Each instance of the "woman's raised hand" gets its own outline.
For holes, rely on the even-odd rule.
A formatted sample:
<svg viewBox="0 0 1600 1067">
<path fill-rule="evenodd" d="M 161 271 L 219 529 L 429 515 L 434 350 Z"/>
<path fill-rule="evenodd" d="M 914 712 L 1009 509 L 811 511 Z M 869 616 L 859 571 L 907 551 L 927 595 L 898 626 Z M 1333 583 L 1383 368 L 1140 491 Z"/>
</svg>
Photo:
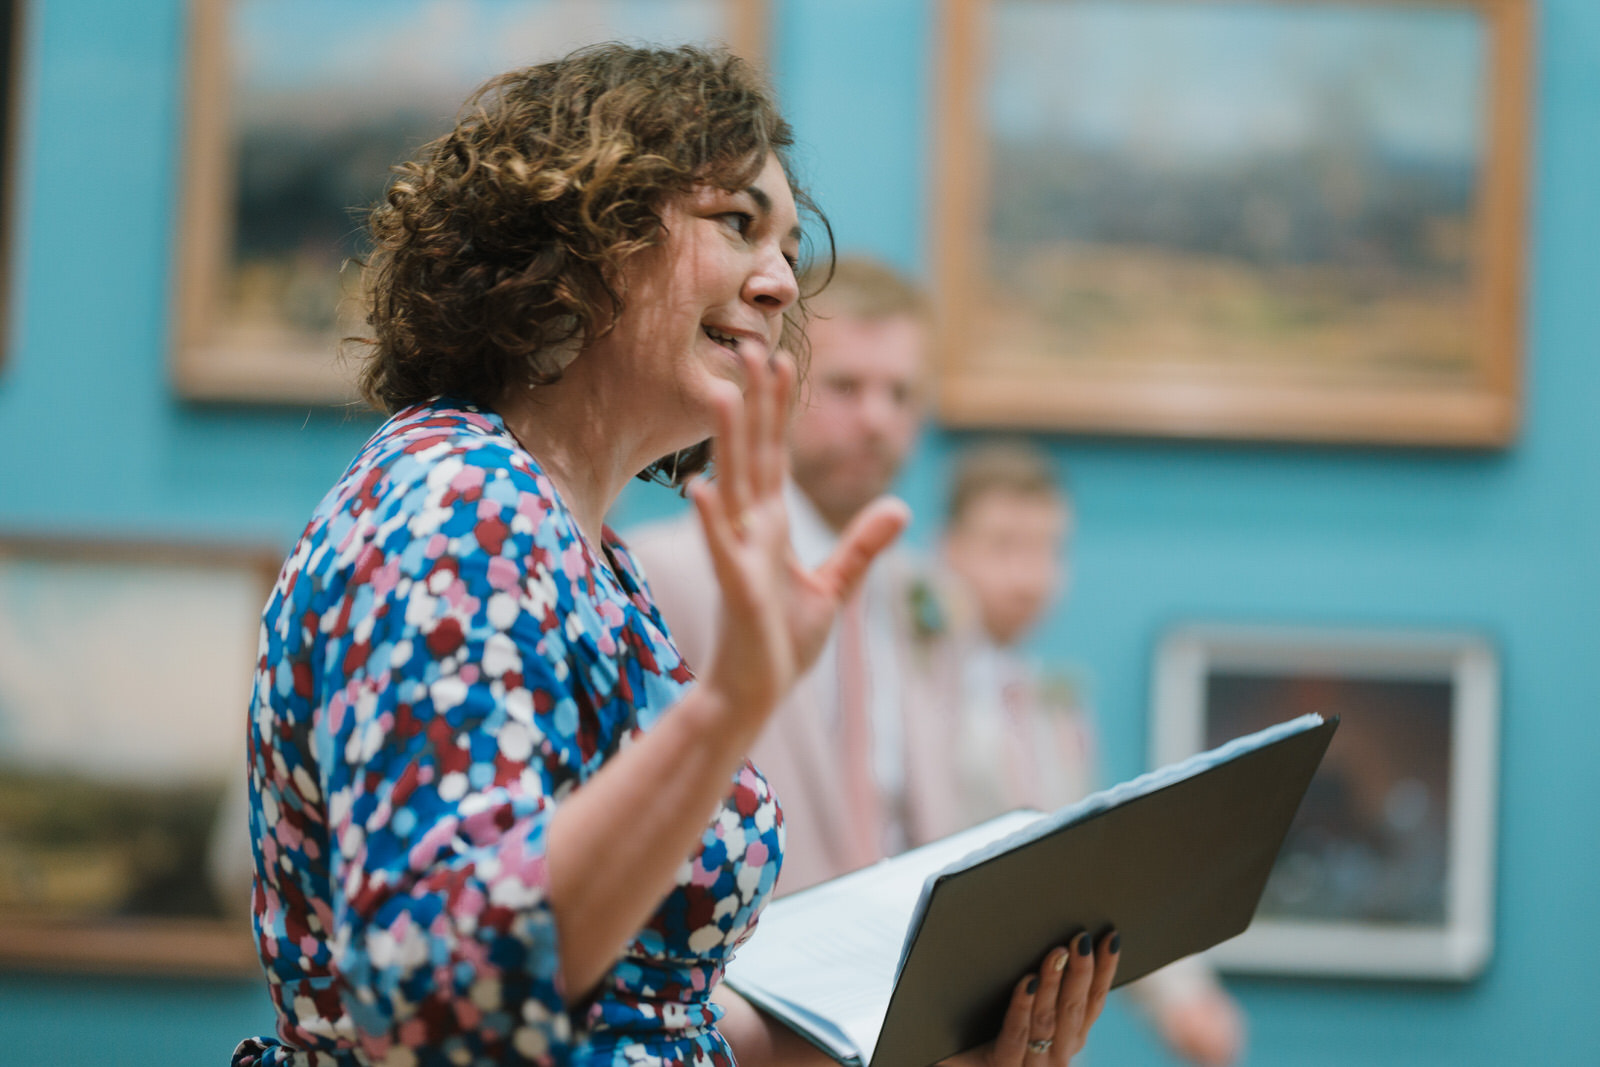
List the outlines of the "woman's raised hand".
<svg viewBox="0 0 1600 1067">
<path fill-rule="evenodd" d="M 845 530 L 833 555 L 813 572 L 801 567 L 791 548 L 783 487 L 787 469 L 786 432 L 797 379 L 793 361 L 780 352 L 772 359 L 743 357 L 745 388 L 742 394 L 731 385 L 715 394 L 717 430 L 714 446 L 716 480 L 698 482 L 689 490 L 702 522 L 721 593 L 722 607 L 715 650 L 700 683 L 727 703 L 727 711 L 755 731 L 819 653 L 840 606 L 855 592 L 873 559 L 904 529 L 910 514 L 902 502 L 884 497 L 861 511 Z"/>
<path fill-rule="evenodd" d="M 943 1061 L 942 1067 L 1068 1067 L 1072 1057 L 1082 1050 L 1093 1023 L 1098 1019 L 1116 972 L 1121 939 L 1113 932 L 1102 937 L 1096 946 L 1087 933 L 1080 933 L 1072 942 L 1049 953 L 1038 971 L 1017 984 L 998 1036 L 991 1043 Z"/>
</svg>

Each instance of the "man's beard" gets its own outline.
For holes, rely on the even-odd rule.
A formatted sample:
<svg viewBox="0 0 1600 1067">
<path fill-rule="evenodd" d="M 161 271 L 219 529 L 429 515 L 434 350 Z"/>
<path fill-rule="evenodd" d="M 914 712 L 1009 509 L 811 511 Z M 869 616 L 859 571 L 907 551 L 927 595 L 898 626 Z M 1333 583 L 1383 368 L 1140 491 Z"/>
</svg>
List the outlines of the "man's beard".
<svg viewBox="0 0 1600 1067">
<path fill-rule="evenodd" d="M 842 525 L 867 505 L 887 491 L 899 469 L 899 462 L 884 447 L 871 446 L 848 451 L 836 450 L 812 463 L 795 462 L 792 467 L 795 481 L 830 522 Z"/>
</svg>

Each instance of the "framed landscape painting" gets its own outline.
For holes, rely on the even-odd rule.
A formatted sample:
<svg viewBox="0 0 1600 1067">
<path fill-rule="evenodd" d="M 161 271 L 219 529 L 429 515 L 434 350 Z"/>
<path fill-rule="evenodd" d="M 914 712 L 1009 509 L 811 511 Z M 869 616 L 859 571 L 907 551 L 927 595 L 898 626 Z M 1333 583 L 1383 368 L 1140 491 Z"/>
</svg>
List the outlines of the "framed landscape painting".
<svg viewBox="0 0 1600 1067">
<path fill-rule="evenodd" d="M 582 44 L 611 39 L 662 44 L 721 43 L 759 60 L 767 34 L 765 0 L 192 0 L 188 136 L 175 297 L 174 376 L 181 396 L 204 400 L 330 404 L 352 400 L 354 371 L 340 355 L 343 340 L 364 332 L 358 270 L 365 210 L 381 199 L 393 165 L 448 128 L 457 109 L 476 85 L 506 70 L 556 57 Z"/>
<path fill-rule="evenodd" d="M 1222 968 L 1266 973 L 1465 980 L 1482 972 L 1492 951 L 1500 671 L 1489 644 L 1470 634 L 1196 626 L 1176 630 L 1162 644 L 1156 664 L 1151 758 L 1158 766 L 1307 712 L 1340 716 L 1340 726 L 1289 830 L 1249 930 L 1207 954 Z"/>
<path fill-rule="evenodd" d="M 1491 447 L 1510 443 L 1518 428 L 1530 16 L 1527 0 L 944 0 L 932 242 L 943 339 L 937 404 L 947 424 L 1162 436 Z"/>
<path fill-rule="evenodd" d="M 281 561 L 276 551 L 209 546 L 0 538 L 0 962 L 57 968 L 184 973 L 249 973 L 258 969 L 249 931 L 250 846 L 245 807 L 245 726 L 260 616 Z"/>
</svg>

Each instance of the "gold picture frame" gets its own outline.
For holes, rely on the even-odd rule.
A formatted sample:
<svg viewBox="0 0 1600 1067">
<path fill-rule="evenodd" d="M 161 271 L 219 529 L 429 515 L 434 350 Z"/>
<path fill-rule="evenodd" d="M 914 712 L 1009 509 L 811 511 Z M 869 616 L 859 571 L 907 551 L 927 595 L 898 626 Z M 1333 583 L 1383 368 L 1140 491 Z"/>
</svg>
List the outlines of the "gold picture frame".
<svg viewBox="0 0 1600 1067">
<path fill-rule="evenodd" d="M 1531 0 L 942 0 L 932 227 L 933 278 L 941 317 L 937 407 L 944 424 L 1165 437 L 1471 447 L 1507 446 L 1519 428 L 1524 195 L 1531 72 Z"/>
<path fill-rule="evenodd" d="M 55 969 L 126 972 L 249 974 L 259 970 L 249 925 L 250 846 L 245 803 L 245 726 L 262 611 L 282 562 L 275 548 L 0 536 L 0 963 Z"/>
<path fill-rule="evenodd" d="M 177 392 L 198 401 L 335 405 L 354 400 L 353 369 L 339 356 L 342 339 L 361 332 L 357 271 L 345 268 L 358 253 L 356 209 L 380 199 L 390 165 L 443 127 L 470 90 L 492 74 L 610 36 L 661 41 L 720 39 L 745 57 L 764 58 L 769 29 L 767 0 L 533 0 L 519 5 L 401 0 L 190 0 L 188 115 L 175 290 L 172 370 Z"/>
</svg>

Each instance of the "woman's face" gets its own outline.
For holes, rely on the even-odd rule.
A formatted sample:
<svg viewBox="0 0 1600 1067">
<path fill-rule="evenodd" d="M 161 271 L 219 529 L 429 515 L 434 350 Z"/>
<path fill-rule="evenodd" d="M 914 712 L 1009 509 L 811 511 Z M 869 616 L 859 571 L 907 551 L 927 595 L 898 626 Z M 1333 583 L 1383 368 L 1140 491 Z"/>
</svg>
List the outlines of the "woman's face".
<svg viewBox="0 0 1600 1067">
<path fill-rule="evenodd" d="M 704 185 L 665 203 L 661 213 L 666 232 L 664 242 L 629 259 L 622 272 L 625 309 L 615 328 L 585 354 L 608 379 L 621 375 L 622 395 L 635 399 L 651 426 L 660 428 L 659 456 L 704 439 L 713 429 L 712 393 L 728 382 L 743 389 L 742 358 L 770 359 L 778 344 L 785 312 L 799 295 L 794 268 L 801 238 L 795 201 L 777 158 L 771 155 L 750 185 L 733 192 Z"/>
</svg>

